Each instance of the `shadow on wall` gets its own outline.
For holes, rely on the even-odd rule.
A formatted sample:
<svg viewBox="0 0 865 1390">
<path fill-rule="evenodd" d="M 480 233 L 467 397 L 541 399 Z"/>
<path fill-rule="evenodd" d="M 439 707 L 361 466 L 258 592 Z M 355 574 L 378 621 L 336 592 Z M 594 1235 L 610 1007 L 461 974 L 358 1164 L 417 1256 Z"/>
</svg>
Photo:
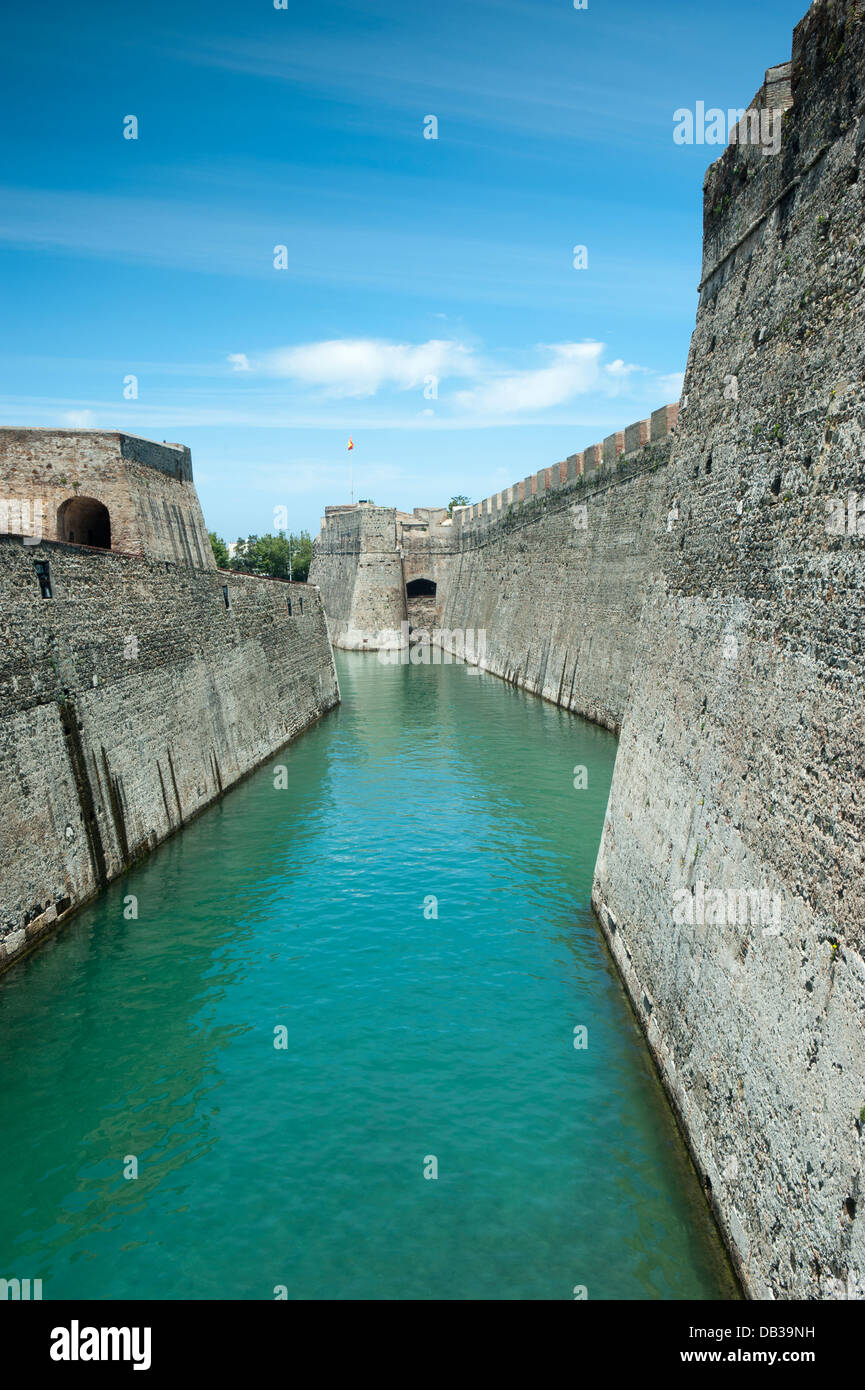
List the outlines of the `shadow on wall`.
<svg viewBox="0 0 865 1390">
<path fill-rule="evenodd" d="M 419 596 L 435 596 L 437 587 L 435 582 L 424 578 L 420 578 L 407 582 L 406 587 L 406 594 L 409 599 Z"/>
<path fill-rule="evenodd" d="M 64 502 L 58 510 L 58 538 L 66 542 L 106 549 L 111 549 L 111 526 L 109 511 L 103 504 L 92 498 L 84 497 L 75 497 Z"/>
<path fill-rule="evenodd" d="M 407 616 L 410 630 L 434 626 L 436 621 L 436 602 L 437 584 L 427 577 L 418 577 L 406 583 Z"/>
</svg>

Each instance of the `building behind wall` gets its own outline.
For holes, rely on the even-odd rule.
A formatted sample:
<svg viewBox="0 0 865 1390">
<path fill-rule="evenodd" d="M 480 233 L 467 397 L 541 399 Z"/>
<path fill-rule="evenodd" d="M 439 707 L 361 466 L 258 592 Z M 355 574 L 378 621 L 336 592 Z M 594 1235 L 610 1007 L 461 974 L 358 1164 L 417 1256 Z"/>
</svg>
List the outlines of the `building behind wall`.
<svg viewBox="0 0 865 1390">
<path fill-rule="evenodd" d="M 161 444 L 116 431 L 2 428 L 0 432 L 0 484 L 6 517 L 3 531 L 144 556 L 194 569 L 214 569 L 215 563 L 193 481 L 190 450 L 178 444 Z"/>
<path fill-rule="evenodd" d="M 313 586 L 217 570 L 192 477 L 189 449 L 116 432 L 6 429 L 0 431 L 3 506 L 0 547 L 0 970 L 17 960 L 70 914 L 340 700 L 321 598 Z"/>
</svg>

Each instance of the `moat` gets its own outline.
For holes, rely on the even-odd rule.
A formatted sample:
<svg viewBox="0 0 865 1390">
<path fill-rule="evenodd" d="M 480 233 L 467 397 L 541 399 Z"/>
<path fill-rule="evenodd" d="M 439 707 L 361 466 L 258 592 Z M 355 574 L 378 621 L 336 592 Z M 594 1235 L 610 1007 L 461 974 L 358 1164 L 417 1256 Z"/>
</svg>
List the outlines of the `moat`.
<svg viewBox="0 0 865 1390">
<path fill-rule="evenodd" d="M 272 1299 L 282 1286 L 290 1299 L 571 1299 L 578 1285 L 593 1299 L 735 1298 L 729 1267 L 641 1037 L 588 905 L 616 748 L 611 734 L 466 666 L 384 666 L 373 655 L 337 654 L 343 704 L 107 891 L 0 982 L 0 1154 L 0 1276 L 43 1280 L 43 1298 Z M 574 788 L 577 765 L 587 768 L 587 788 Z M 574 1047 L 576 1028 L 587 1029 L 587 1048 Z"/>
</svg>

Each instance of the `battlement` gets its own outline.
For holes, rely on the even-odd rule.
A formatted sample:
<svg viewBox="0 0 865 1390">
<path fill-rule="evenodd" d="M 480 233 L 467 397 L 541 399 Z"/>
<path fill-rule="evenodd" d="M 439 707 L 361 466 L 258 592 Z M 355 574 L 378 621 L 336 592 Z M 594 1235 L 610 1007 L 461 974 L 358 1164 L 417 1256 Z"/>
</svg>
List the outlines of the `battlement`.
<svg viewBox="0 0 865 1390">
<path fill-rule="evenodd" d="M 817 0 L 794 30 L 791 61 L 770 67 L 728 146 L 707 171 L 703 183 L 703 261 L 700 288 L 701 304 L 714 297 L 740 264 L 752 255 L 757 245 L 770 230 L 783 242 L 796 201 L 809 192 L 819 175 L 819 163 L 836 138 L 863 115 L 862 69 L 865 52 L 865 23 L 853 0 Z"/>
<path fill-rule="evenodd" d="M 453 520 L 461 530 L 480 525 L 485 525 L 518 508 L 559 489 L 599 480 L 624 464 L 632 462 L 647 447 L 667 439 L 676 429 L 680 404 L 672 403 L 658 409 L 648 418 L 634 423 L 558 463 L 529 475 L 520 482 L 472 505 L 454 509 Z"/>
<path fill-rule="evenodd" d="M 0 532 L 101 550 L 138 554 L 195 569 L 213 569 L 215 565 L 193 479 L 190 449 L 178 444 L 154 441 L 117 431 L 0 427 Z"/>
<path fill-rule="evenodd" d="M 392 507 L 378 507 L 370 502 L 326 506 L 316 547 L 317 553 L 355 553 L 389 551 L 428 537 L 444 540 L 452 533 L 453 524 L 446 507 L 416 507 L 411 514 Z"/>
</svg>

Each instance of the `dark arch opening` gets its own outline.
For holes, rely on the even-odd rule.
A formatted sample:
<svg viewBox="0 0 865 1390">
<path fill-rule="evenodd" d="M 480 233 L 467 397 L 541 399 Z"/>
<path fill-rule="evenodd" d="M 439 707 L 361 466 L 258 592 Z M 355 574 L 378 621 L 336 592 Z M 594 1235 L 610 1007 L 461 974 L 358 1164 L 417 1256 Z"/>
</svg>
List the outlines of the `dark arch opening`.
<svg viewBox="0 0 865 1390">
<path fill-rule="evenodd" d="M 84 497 L 75 497 L 68 500 L 62 504 L 58 512 L 58 539 L 72 543 L 106 549 L 111 549 L 111 533 L 110 516 L 107 508 L 95 499 Z"/>
<path fill-rule="evenodd" d="M 426 578 L 417 578 L 406 583 L 406 593 L 409 598 L 422 595 L 436 596 L 437 587 L 435 582 Z"/>
</svg>

